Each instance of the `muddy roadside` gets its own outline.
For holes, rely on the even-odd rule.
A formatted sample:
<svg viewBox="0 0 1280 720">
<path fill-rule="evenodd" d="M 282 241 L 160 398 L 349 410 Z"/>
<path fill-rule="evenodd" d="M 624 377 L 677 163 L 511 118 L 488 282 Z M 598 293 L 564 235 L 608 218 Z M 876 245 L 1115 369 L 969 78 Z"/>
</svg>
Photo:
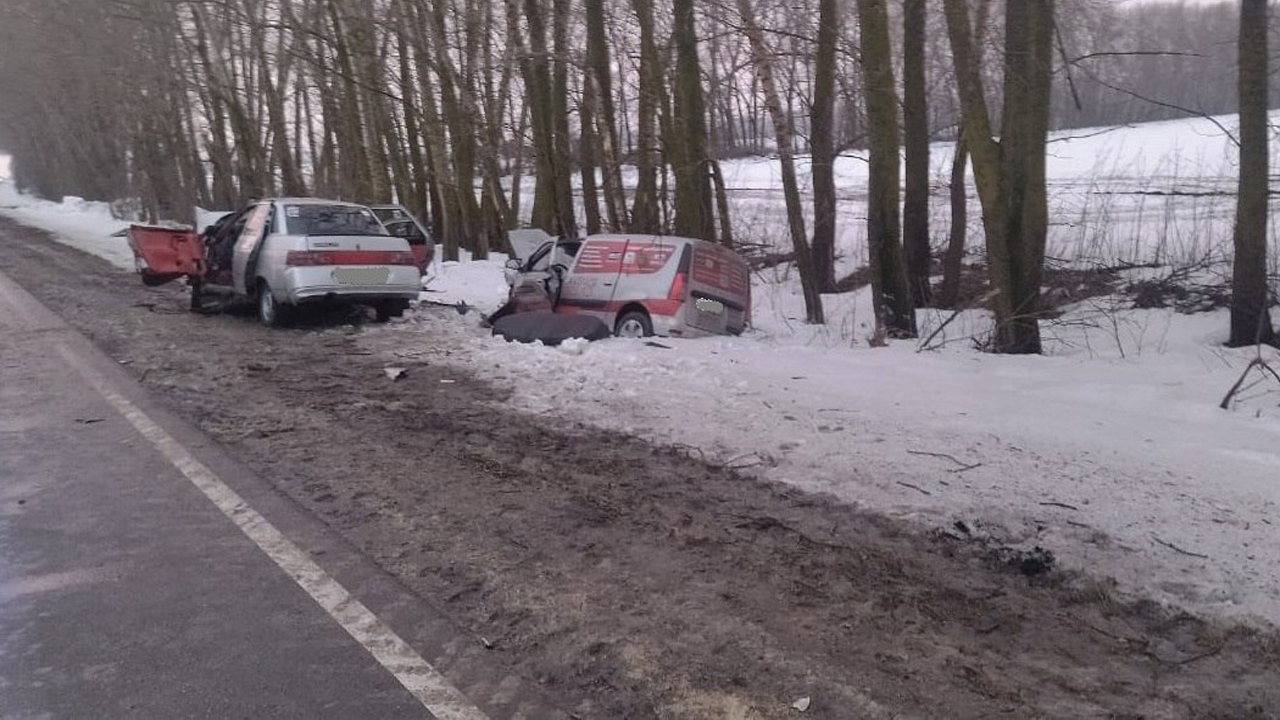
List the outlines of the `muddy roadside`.
<svg viewBox="0 0 1280 720">
<path fill-rule="evenodd" d="M 443 363 L 449 349 L 395 361 L 408 372 L 392 382 L 376 332 L 340 314 L 316 318 L 299 328 L 269 332 L 245 317 L 190 315 L 180 288 L 145 289 L 126 273 L 0 219 L 0 268 L 94 340 L 164 400 L 341 533 L 423 598 L 447 611 L 498 658 L 582 718 L 779 718 L 800 716 L 791 703 L 809 697 L 807 716 L 826 718 L 903 717 L 1279 717 L 1280 641 L 1253 628 L 1213 624 L 1148 603 L 1119 602 L 1104 582 L 1050 571 L 965 540 L 963 532 L 939 536 L 798 491 L 752 480 L 678 452 L 580 426 L 564 427 L 502 409 L 500 391 Z M 422 309 L 418 324 L 429 333 L 433 310 Z"/>
</svg>

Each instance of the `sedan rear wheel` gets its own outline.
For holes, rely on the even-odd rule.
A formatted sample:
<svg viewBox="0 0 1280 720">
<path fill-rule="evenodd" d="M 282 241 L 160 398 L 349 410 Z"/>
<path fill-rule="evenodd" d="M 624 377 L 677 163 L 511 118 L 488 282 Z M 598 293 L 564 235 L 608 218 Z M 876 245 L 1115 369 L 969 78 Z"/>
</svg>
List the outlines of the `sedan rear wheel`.
<svg viewBox="0 0 1280 720">
<path fill-rule="evenodd" d="M 278 327 L 283 324 L 284 315 L 282 306 L 277 301 L 267 282 L 262 282 L 259 287 L 258 296 L 258 316 L 261 323 L 268 327 Z"/>
</svg>

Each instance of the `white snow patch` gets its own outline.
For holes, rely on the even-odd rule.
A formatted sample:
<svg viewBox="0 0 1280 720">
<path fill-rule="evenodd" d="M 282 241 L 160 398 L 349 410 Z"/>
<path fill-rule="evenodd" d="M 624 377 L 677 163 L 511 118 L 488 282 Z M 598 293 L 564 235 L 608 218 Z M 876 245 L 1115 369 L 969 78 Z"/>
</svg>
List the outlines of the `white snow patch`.
<svg viewBox="0 0 1280 720">
<path fill-rule="evenodd" d="M 57 241 L 102 258 L 123 269 L 131 270 L 135 268 L 135 260 L 125 238 L 111 235 L 129 226 L 127 222 L 113 218 L 108 203 L 91 202 L 75 197 L 66 197 L 59 203 L 37 199 L 17 192 L 12 182 L 0 172 L 0 214 L 27 225 L 48 231 Z"/>
<path fill-rule="evenodd" d="M 484 313 L 490 313 L 506 301 L 507 285 L 502 272 L 508 257 L 500 253 L 491 254 L 487 261 L 472 261 L 468 252 L 461 251 L 461 261 L 441 261 L 436 263 L 432 273 L 424 282 L 424 290 L 420 300 L 432 303 L 454 305 L 462 304 L 475 308 Z M 437 258 L 442 254 L 441 248 L 437 247 Z"/>
<path fill-rule="evenodd" d="M 591 342 L 583 338 L 568 338 L 559 345 L 559 349 L 562 354 L 570 356 L 580 356 L 584 354 Z"/>
</svg>

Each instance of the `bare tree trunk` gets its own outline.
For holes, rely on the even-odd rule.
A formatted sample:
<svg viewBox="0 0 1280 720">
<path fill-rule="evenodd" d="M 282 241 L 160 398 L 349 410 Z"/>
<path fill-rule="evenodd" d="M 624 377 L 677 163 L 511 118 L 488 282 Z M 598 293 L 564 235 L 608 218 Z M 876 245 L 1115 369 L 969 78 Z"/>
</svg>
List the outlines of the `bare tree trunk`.
<svg viewBox="0 0 1280 720">
<path fill-rule="evenodd" d="M 652 0 L 631 0 L 639 28 L 640 42 L 638 116 L 636 158 L 638 178 L 629 230 L 634 233 L 657 234 L 662 228 L 659 209 L 657 172 L 660 161 L 657 130 L 659 108 L 665 104 L 662 75 L 656 44 Z"/>
<path fill-rule="evenodd" d="M 968 206 L 967 173 L 969 149 L 962 121 L 956 136 L 949 191 L 951 222 L 948 244 L 943 263 L 943 278 L 937 303 L 941 307 L 954 308 L 959 301 L 968 226 Z M 986 27 L 992 0 L 978 0 L 973 26 L 969 31 L 973 40 L 975 57 L 971 60 L 980 67 L 984 64 Z"/>
<path fill-rule="evenodd" d="M 675 201 L 675 231 L 679 235 L 713 241 L 716 237 L 708 151 L 704 96 L 698 52 L 694 0 L 673 0 L 674 20 L 673 39 L 676 55 L 673 135 L 679 156 L 673 155 L 673 168 L 676 180 Z"/>
<path fill-rule="evenodd" d="M 425 141 L 423 147 L 427 169 L 427 193 L 431 208 L 430 219 L 433 236 L 443 245 L 443 260 L 455 261 L 460 258 L 460 220 L 457 200 L 453 196 L 457 188 L 447 150 L 446 124 L 437 101 L 438 93 L 435 88 L 426 86 L 432 76 L 431 70 L 435 63 L 430 18 L 420 14 L 429 10 L 407 1 L 403 7 L 407 14 L 413 14 L 414 20 L 407 25 L 417 30 L 412 36 L 413 59 L 419 83 L 424 86 L 420 94 L 420 126 Z"/>
<path fill-rule="evenodd" d="M 599 148 L 599 159 L 602 173 L 603 197 L 609 227 L 614 231 L 623 229 L 628 224 L 626 202 L 622 185 L 617 126 L 617 115 L 613 95 L 614 91 L 609 49 L 607 42 L 604 11 L 604 0 L 585 0 L 588 76 L 594 80 L 598 108 L 596 136 Z"/>
<path fill-rule="evenodd" d="M 228 146 L 225 114 L 219 94 L 208 87 L 211 83 L 206 80 L 206 87 L 201 93 L 206 110 L 209 126 L 207 144 L 213 179 L 213 203 L 220 208 L 237 208 L 240 200 L 235 182 L 232 153 Z M 203 74 L 206 79 L 214 73 L 212 66 L 214 61 L 208 37 L 211 30 L 207 28 L 208 22 L 203 12 L 193 12 L 191 20 L 196 37 L 196 48 Z"/>
<path fill-rule="evenodd" d="M 835 253 L 837 197 L 834 170 L 834 161 L 836 157 L 834 129 L 836 58 L 840 32 L 840 14 L 839 0 L 820 0 L 815 61 L 815 77 L 810 127 L 812 162 L 814 221 L 812 250 L 815 280 L 821 292 L 836 292 Z"/>
<path fill-rule="evenodd" d="M 898 105 L 893 74 L 887 0 L 858 0 L 858 10 L 869 133 L 869 172 L 867 232 L 871 270 L 873 302 L 879 328 L 892 337 L 915 337 L 917 333 L 911 290 L 902 253 L 899 202 L 900 171 L 898 121 Z"/>
<path fill-rule="evenodd" d="M 575 238 L 579 235 L 571 180 L 573 152 L 569 126 L 568 85 L 569 56 L 571 52 L 569 34 L 569 18 L 573 4 L 572 0 L 552 0 L 554 57 L 551 105 L 554 133 L 555 170 L 554 175 L 558 233 L 564 237 Z"/>
<path fill-rule="evenodd" d="M 990 281 L 994 294 L 992 302 L 996 325 L 991 344 L 993 352 L 1016 354 L 1036 354 L 1042 349 L 1038 325 L 1047 223 L 1047 197 L 1045 185 L 1045 144 L 1048 126 L 1052 63 L 1053 0 L 1007 0 L 1002 123 L 999 142 L 993 137 L 966 0 L 943 0 L 962 105 L 964 134 L 971 153 L 976 184 L 983 211 Z"/>
<path fill-rule="evenodd" d="M 331 38 L 335 51 L 336 73 L 335 84 L 342 86 L 334 127 L 340 154 L 339 168 L 342 185 L 338 190 L 344 198 L 361 199 L 373 196 L 375 189 L 364 124 L 365 114 L 361 106 L 361 92 L 356 79 L 355 61 L 351 51 L 351 37 L 348 33 L 338 4 L 330 2 L 328 6 L 333 34 Z M 329 122 L 329 112 L 325 120 Z"/>
<path fill-rule="evenodd" d="M 485 192 L 482 204 L 483 229 L 486 245 L 506 249 L 506 229 L 513 226 L 511 206 L 502 186 L 502 171 L 500 159 L 505 142 L 503 121 L 510 96 L 516 63 L 512 45 L 495 36 L 496 28 L 492 0 L 483 0 L 484 25 L 489 29 L 483 41 L 483 81 L 484 97 L 480 104 L 484 108 L 483 131 L 479 134 L 487 139 L 482 148 L 482 174 Z M 499 66 L 495 67 L 493 47 L 500 42 L 504 47 Z M 523 134 L 523 128 L 516 128 L 517 138 Z M 513 186 L 513 198 L 517 189 Z M 494 79 L 498 80 L 495 91 Z"/>
<path fill-rule="evenodd" d="M 949 187 L 951 225 L 948 244 L 943 263 L 943 279 L 936 298 L 939 307 L 952 308 L 956 306 L 959 300 L 961 278 L 966 241 L 968 217 L 967 210 L 968 197 L 966 180 L 968 159 L 968 150 L 963 138 L 963 128 L 956 140 Z"/>
<path fill-rule="evenodd" d="M 805 301 L 807 322 L 818 325 L 824 322 L 822 301 L 806 233 L 794 159 L 794 140 L 790 117 L 783 106 L 775 78 L 771 51 L 756 20 L 752 0 L 737 0 L 738 9 L 752 49 L 753 62 L 764 92 L 766 107 L 772 119 L 781 167 L 782 181 L 790 234 Z"/>
<path fill-rule="evenodd" d="M 1240 163 L 1236 221 L 1234 231 L 1234 253 L 1229 346 L 1235 347 L 1260 343 L 1277 345 L 1277 338 L 1269 313 L 1270 299 L 1267 282 L 1267 223 L 1269 190 L 1267 73 L 1268 69 L 1268 0 L 1243 0 L 1241 7 L 1239 42 Z"/>
<path fill-rule="evenodd" d="M 519 226 L 521 202 L 523 196 L 522 189 L 524 177 L 524 165 L 526 153 L 525 137 L 529 127 L 529 119 L 530 111 L 527 104 L 522 104 L 516 131 L 517 145 L 511 171 L 512 181 L 512 188 L 509 212 L 507 218 L 507 227 L 514 228 Z"/>
<path fill-rule="evenodd" d="M 523 0 L 524 14 L 528 24 L 529 44 L 523 67 L 531 114 L 537 170 L 532 222 L 537 227 L 546 228 L 557 234 L 572 236 L 577 234 L 570 184 L 569 149 L 567 133 L 566 80 L 561 77 L 568 70 L 562 61 L 551 63 L 544 10 L 540 0 Z M 560 45 L 568 44 L 562 28 L 567 22 L 567 0 L 554 0 L 553 10 L 554 40 Z M 514 0 L 508 0 L 509 14 L 518 13 Z M 518 27 L 512 26 L 513 39 L 518 38 Z"/>
<path fill-rule="evenodd" d="M 430 17 L 438 91 L 446 125 L 449 130 L 453 184 L 446 195 L 455 205 L 453 212 L 457 220 L 455 230 L 459 244 L 485 257 L 487 253 L 480 242 L 480 211 L 475 192 L 475 183 L 477 148 L 477 122 L 474 101 L 463 77 L 453 62 L 452 51 L 447 45 L 449 37 L 446 26 L 445 3 L 434 4 Z"/>
<path fill-rule="evenodd" d="M 579 165 L 582 188 L 582 194 L 587 232 L 590 235 L 600 234 L 602 227 L 602 219 L 600 211 L 599 190 L 597 171 L 599 142 L 596 124 L 596 109 L 598 105 L 596 82 L 589 67 L 582 77 L 582 98 L 579 107 L 580 126 L 579 153 Z"/>
<path fill-rule="evenodd" d="M 556 222 L 554 128 L 552 122 L 551 94 L 552 90 L 545 18 L 540 0 L 507 0 L 509 33 L 511 40 L 519 46 L 532 136 L 535 181 L 530 221 L 533 226 L 552 231 Z M 523 15 L 526 19 L 528 27 L 528 44 L 523 40 L 517 20 Z"/>
<path fill-rule="evenodd" d="M 710 164 L 718 217 L 721 244 L 731 248 L 735 245 L 733 231 L 733 227 L 728 199 L 728 192 L 720 162 L 711 159 Z"/>
<path fill-rule="evenodd" d="M 903 8 L 903 105 L 905 161 L 905 192 L 903 208 L 903 242 L 906 255 L 908 281 L 915 307 L 925 307 L 933 301 L 930 280 L 931 249 L 929 225 L 929 133 L 925 46 L 927 18 L 926 0 L 904 0 Z"/>
<path fill-rule="evenodd" d="M 291 65 L 288 53 L 282 53 L 278 56 L 275 68 L 276 78 L 272 77 L 272 66 L 267 54 L 264 31 L 256 39 L 256 51 L 259 63 L 262 67 L 262 80 L 270 132 L 272 156 L 280 174 L 281 188 L 287 196 L 305 196 L 307 191 L 299 168 L 294 164 L 282 89 L 288 83 Z"/>
<path fill-rule="evenodd" d="M 427 193 L 429 171 L 427 167 L 420 129 L 420 110 L 417 105 L 417 84 L 414 80 L 411 51 L 407 32 L 402 32 L 397 35 L 401 101 L 411 178 L 409 193 L 400 199 L 415 216 L 425 221 L 429 220 Z M 403 0 L 397 0 L 400 21 L 407 24 L 410 16 L 404 11 Z"/>
<path fill-rule="evenodd" d="M 997 319 L 995 346 L 1002 352 L 1018 354 L 1039 354 L 1042 350 L 1038 324 L 1048 218 L 1045 170 L 1052 73 L 1053 0 L 1030 2 L 1012 0 L 1006 9 L 1006 57 L 1001 139 L 1001 193 L 1007 213 L 1002 247 L 987 247 L 995 272 L 1006 277 L 1010 291 L 995 299 L 998 307 L 1007 302 L 1005 322 Z"/>
</svg>

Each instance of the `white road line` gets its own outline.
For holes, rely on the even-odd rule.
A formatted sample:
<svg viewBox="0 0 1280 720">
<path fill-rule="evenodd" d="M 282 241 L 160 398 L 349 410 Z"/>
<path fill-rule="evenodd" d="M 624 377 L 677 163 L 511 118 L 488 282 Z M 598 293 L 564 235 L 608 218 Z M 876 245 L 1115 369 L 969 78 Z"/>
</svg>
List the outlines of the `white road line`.
<svg viewBox="0 0 1280 720">
<path fill-rule="evenodd" d="M 56 349 L 106 401 L 231 520 L 251 540 L 305 591 L 439 720 L 487 720 L 487 716 L 372 612 L 330 576 L 183 446 L 134 404 L 111 387 L 105 378 L 85 364 L 64 344 L 59 342 Z"/>
</svg>

